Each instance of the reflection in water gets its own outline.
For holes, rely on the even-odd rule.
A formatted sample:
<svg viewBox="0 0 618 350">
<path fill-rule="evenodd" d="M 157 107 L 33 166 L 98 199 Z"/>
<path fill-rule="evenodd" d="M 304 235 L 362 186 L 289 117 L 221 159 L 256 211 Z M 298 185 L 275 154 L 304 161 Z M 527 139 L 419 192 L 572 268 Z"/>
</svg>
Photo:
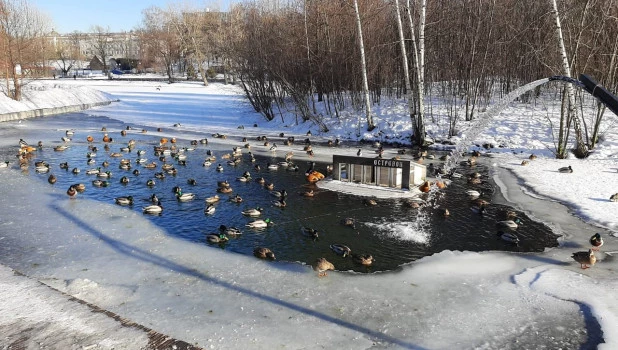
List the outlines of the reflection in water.
<svg viewBox="0 0 618 350">
<path fill-rule="evenodd" d="M 163 163 L 153 152 L 153 146 L 158 144 L 159 138 L 147 134 L 131 133 L 124 137 L 118 137 L 107 152 L 103 150 L 103 143 L 95 144 L 99 149 L 95 165 L 87 165 L 88 146 L 85 133 L 77 131 L 69 149 L 63 152 L 54 152 L 51 145 L 37 153 L 37 158 L 48 162 L 57 178 L 56 186 L 63 188 L 75 183 L 86 183 L 87 189 L 81 196 L 111 204 L 118 196 L 133 196 L 134 204 L 126 209 L 142 212 L 142 208 L 150 204 L 150 197 L 154 194 L 159 198 L 164 208 L 162 214 L 147 217 L 170 234 L 187 240 L 241 254 L 252 255 L 254 248 L 260 246 L 272 248 L 278 260 L 310 264 L 321 256 L 336 264 L 336 270 L 366 272 L 391 270 L 422 257 L 446 250 L 471 250 L 541 251 L 546 247 L 557 246 L 557 238 L 545 225 L 531 220 L 522 213 L 516 213 L 523 223 L 516 232 L 521 242 L 517 246 L 498 238 L 496 224 L 501 212 L 512 208 L 490 204 L 485 215 L 481 216 L 470 210 L 471 202 L 465 193 L 467 189 L 473 188 L 483 192 L 482 198 L 490 201 L 495 188 L 487 176 L 487 169 L 480 165 L 470 169 L 457 169 L 464 174 L 468 171 L 481 172 L 484 180 L 481 184 L 469 185 L 464 177 L 455 180 L 445 189 L 424 194 L 425 204 L 417 209 L 410 208 L 403 199 L 377 200 L 378 206 L 367 206 L 360 197 L 313 188 L 305 182 L 304 171 L 309 165 L 300 162 L 298 172 L 284 169 L 268 170 L 267 163 L 275 164 L 282 159 L 256 156 L 253 164 L 245 149 L 241 162 L 237 164 L 228 163 L 220 157 L 233 150 L 198 144 L 194 151 L 186 151 L 186 161 L 180 162 L 169 155 L 165 156 L 165 163 L 173 165 L 177 172 L 165 173 L 164 177 L 155 178 Z M 353 254 L 370 254 L 376 259 L 371 267 L 364 266 L 347 257 L 336 255 L 329 247 L 334 244 L 342 244 L 351 248 Z M 95 188 L 92 184 L 95 177 L 86 174 L 85 169 L 100 167 L 105 160 L 109 162 L 108 170 L 112 172 L 108 187 Z M 242 232 L 223 243 L 210 243 L 205 235 L 219 232 L 220 225 L 240 228 Z M 245 226 L 256 219 L 240 214 L 248 208 L 264 208 L 258 219 L 271 219 L 274 225 L 264 228 L 252 228 Z M 287 191 L 286 207 L 276 207 L 277 194 L 255 180 L 261 177 L 274 186 L 274 191 Z M 149 169 L 135 162 L 138 150 L 145 150 L 146 154 L 139 157 L 159 163 L 157 169 Z M 137 142 L 134 151 L 122 153 L 122 157 L 110 157 L 111 152 L 119 152 L 130 138 Z M 208 215 L 204 214 L 205 199 L 218 194 L 220 200 L 214 204 L 215 212 Z M 186 193 L 194 193 L 196 197 L 190 201 L 178 201 L 173 191 L 178 186 Z M 232 189 L 232 193 L 217 193 L 217 182 L 228 180 Z M 60 162 L 68 162 L 69 168 L 78 167 L 83 170 L 78 174 L 59 168 Z M 202 166 L 210 151 L 218 158 L 211 166 Z M 48 174 L 41 174 L 31 171 L 29 175 L 47 183 Z M 120 169 L 120 162 L 122 158 L 131 160 L 131 169 Z M 308 235 L 304 227 L 318 230 L 318 239 Z M 341 223 L 346 217 L 355 220 L 354 228 Z M 238 181 L 246 171 L 250 174 L 252 181 Z M 240 204 L 229 200 L 237 194 L 244 199 Z M 326 164 L 317 164 L 316 169 L 325 172 Z M 310 190 L 314 191 L 314 197 L 300 195 Z M 448 218 L 441 214 L 446 207 L 451 214 Z M 120 179 L 125 175 L 130 181 L 122 185 Z M 223 168 L 222 173 L 215 170 L 220 162 Z M 154 179 L 155 186 L 147 186 L 147 181 Z M 139 168 L 139 176 L 132 173 Z M 177 147 L 190 146 L 187 142 Z"/>
</svg>

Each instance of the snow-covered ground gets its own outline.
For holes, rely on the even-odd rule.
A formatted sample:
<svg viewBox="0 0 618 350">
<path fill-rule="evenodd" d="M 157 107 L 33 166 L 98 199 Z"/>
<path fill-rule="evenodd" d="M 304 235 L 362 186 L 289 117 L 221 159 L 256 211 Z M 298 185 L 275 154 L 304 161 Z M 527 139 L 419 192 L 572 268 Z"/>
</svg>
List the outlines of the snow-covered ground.
<svg viewBox="0 0 618 350">
<path fill-rule="evenodd" d="M 319 279 L 309 266 L 280 262 L 270 263 L 173 238 L 137 213 L 115 205 L 67 197 L 64 190 L 29 180 L 14 167 L 0 169 L 0 264 L 0 317 L 1 343 L 7 346 L 25 334 L 32 347 L 68 348 L 70 344 L 100 349 L 145 348 L 146 337 L 85 312 L 83 305 L 33 281 L 38 281 L 161 333 L 204 348 L 230 349 L 249 348 L 383 348 L 442 349 L 465 348 L 591 348 L 602 338 L 601 349 L 618 349 L 618 300 L 615 296 L 618 243 L 618 203 L 609 202 L 609 195 L 618 192 L 618 134 L 610 129 L 592 159 L 553 160 L 545 147 L 551 143 L 541 113 L 531 116 L 526 107 L 512 106 L 479 136 L 479 144 L 489 140 L 508 140 L 508 148 L 496 149 L 481 160 L 495 165 L 492 175 L 502 188 L 504 197 L 562 235 L 560 246 L 540 253 L 476 252 L 446 251 L 411 263 L 394 272 L 366 275 L 334 271 Z M 174 136 L 190 139 L 197 130 L 236 135 L 275 135 L 281 132 L 302 138 L 309 129 L 320 138 L 356 137 L 358 115 L 330 126 L 331 133 L 322 135 L 310 124 L 294 125 L 294 117 L 269 123 L 253 111 L 237 87 L 213 84 L 205 88 L 196 83 L 165 84 L 133 82 L 62 80 L 62 84 L 99 89 L 120 102 L 85 112 L 91 116 L 104 116 L 128 123 L 166 128 Z M 63 135 L 61 117 L 0 123 L 0 148 L 16 147 L 23 133 L 38 135 L 45 144 Z M 405 106 L 396 103 L 377 109 L 380 131 L 401 134 L 406 129 Z M 605 241 L 595 266 L 584 271 L 571 258 L 571 253 L 589 249 L 588 237 L 599 231 Z M 327 160 L 334 152 L 326 147 L 316 149 L 316 156 Z M 527 166 L 519 165 L 532 151 L 540 156 Z M 572 165 L 572 174 L 557 173 L 559 167 Z M 7 268 L 15 269 L 29 277 L 13 276 Z M 0 112 L 11 111 L 4 101 L 0 99 Z M 342 148 L 337 153 L 355 154 L 356 149 Z M 89 118 L 76 130 L 93 121 Z"/>
</svg>

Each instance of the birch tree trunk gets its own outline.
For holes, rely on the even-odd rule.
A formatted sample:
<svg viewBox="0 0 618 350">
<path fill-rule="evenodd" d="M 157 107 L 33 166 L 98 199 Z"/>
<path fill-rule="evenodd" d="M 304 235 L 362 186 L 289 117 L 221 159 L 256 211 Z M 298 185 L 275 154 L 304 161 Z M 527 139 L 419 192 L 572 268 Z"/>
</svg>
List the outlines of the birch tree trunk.
<svg viewBox="0 0 618 350">
<path fill-rule="evenodd" d="M 572 123 L 574 128 L 576 145 L 575 155 L 579 158 L 583 158 L 587 156 L 589 152 L 588 146 L 584 143 L 582 131 L 580 123 L 575 106 L 575 95 L 573 87 L 571 84 L 567 84 L 567 92 L 569 104 L 567 118 L 572 118 Z M 564 43 L 561 26 L 556 0 L 550 0 L 552 7 L 552 14 L 554 14 L 556 34 L 558 41 L 560 53 L 562 60 L 563 75 L 571 78 L 569 61 Z M 556 156 L 560 158 L 566 156 L 566 150 L 562 149 Z"/>
<path fill-rule="evenodd" d="M 400 45 L 402 56 L 402 61 L 404 76 L 406 91 L 407 98 L 408 102 L 408 109 L 411 120 L 414 120 L 414 104 L 415 102 L 413 98 L 408 64 L 408 59 L 406 50 L 405 41 L 402 22 L 401 19 L 401 13 L 400 9 L 399 0 L 395 0 L 396 13 L 397 17 L 397 29 L 398 27 Z"/>
<path fill-rule="evenodd" d="M 425 48 L 424 40 L 425 36 L 424 32 L 425 26 L 426 0 L 421 0 L 421 4 L 418 41 L 416 38 L 413 18 L 412 17 L 412 9 L 410 5 L 410 0 L 407 0 L 406 5 L 408 9 L 408 18 L 412 39 L 412 46 L 414 62 L 416 83 L 417 87 L 416 92 L 416 112 L 411 115 L 412 122 L 414 129 L 413 142 L 420 146 L 424 145 L 426 140 L 424 120 L 424 46 Z"/>
<path fill-rule="evenodd" d="M 356 17 L 356 21 L 360 53 L 361 57 L 361 65 L 363 84 L 363 90 L 365 98 L 365 104 L 367 124 L 367 131 L 372 131 L 375 127 L 372 117 L 371 108 L 371 104 L 368 85 L 367 72 L 365 54 L 362 31 L 361 19 L 357 0 L 353 0 Z"/>
</svg>

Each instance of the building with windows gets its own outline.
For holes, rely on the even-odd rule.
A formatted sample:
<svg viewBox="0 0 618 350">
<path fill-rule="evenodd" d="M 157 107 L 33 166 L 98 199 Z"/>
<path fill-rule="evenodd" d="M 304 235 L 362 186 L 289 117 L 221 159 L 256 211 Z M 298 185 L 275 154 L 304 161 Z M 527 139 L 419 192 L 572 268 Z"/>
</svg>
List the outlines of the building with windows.
<svg viewBox="0 0 618 350">
<path fill-rule="evenodd" d="M 384 187 L 408 190 L 412 187 L 419 185 L 426 180 L 427 172 L 425 166 L 408 160 L 402 160 L 349 156 L 333 155 L 333 180 Z"/>
</svg>

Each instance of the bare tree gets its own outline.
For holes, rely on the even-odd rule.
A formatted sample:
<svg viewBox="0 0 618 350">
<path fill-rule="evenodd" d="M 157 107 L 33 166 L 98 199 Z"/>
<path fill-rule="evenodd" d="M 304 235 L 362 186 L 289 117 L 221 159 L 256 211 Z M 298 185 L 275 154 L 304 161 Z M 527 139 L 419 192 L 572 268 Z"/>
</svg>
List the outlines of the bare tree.
<svg viewBox="0 0 618 350">
<path fill-rule="evenodd" d="M 107 74 L 108 68 L 108 60 L 110 57 L 110 53 L 112 37 L 109 27 L 103 27 L 99 25 L 96 25 L 91 28 L 91 34 L 92 46 L 98 57 L 101 61 L 103 65 L 103 72 Z"/>
<path fill-rule="evenodd" d="M 363 82 L 363 90 L 365 98 L 365 110 L 367 122 L 367 131 L 372 131 L 375 127 L 373 120 L 371 108 L 371 102 L 369 94 L 368 80 L 367 75 L 367 66 L 366 62 L 361 19 L 357 0 L 353 0 L 354 9 L 356 17 L 356 23 L 358 39 L 358 42 L 361 60 L 361 71 Z"/>
<path fill-rule="evenodd" d="M 163 65 L 167 75 L 169 83 L 174 83 L 173 68 L 173 64 L 179 60 L 181 52 L 181 44 L 176 31 L 171 22 L 168 14 L 164 11 L 157 7 L 151 7 L 143 11 L 143 27 L 140 31 L 140 39 L 142 44 L 142 48 L 147 54 L 159 60 Z"/>
<path fill-rule="evenodd" d="M 4 92 L 7 96 L 16 100 L 21 100 L 21 92 L 25 76 L 34 76 L 37 67 L 43 63 L 47 42 L 44 38 L 45 34 L 49 32 L 50 26 L 50 20 L 25 0 L 1 0 L 0 5 L 0 40 L 2 44 L 2 50 L 0 54 L 0 60 L 4 65 L 6 77 L 6 88 Z"/>
</svg>

